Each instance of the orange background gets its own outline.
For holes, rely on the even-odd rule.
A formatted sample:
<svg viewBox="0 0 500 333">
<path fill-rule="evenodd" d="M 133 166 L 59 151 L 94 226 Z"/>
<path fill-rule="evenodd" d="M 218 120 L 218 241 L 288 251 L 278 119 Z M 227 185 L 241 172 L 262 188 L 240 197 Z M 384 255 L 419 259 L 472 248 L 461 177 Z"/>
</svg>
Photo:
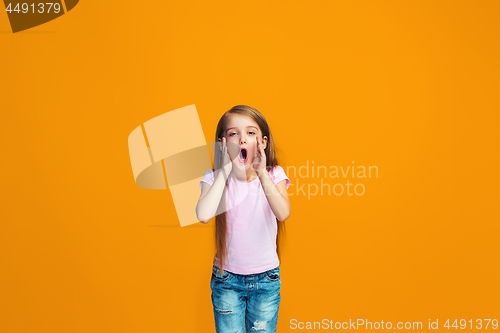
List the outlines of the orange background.
<svg viewBox="0 0 500 333">
<path fill-rule="evenodd" d="M 179 227 L 169 190 L 144 190 L 134 184 L 127 146 L 128 133 L 148 119 L 186 105 L 196 104 L 207 141 L 213 140 L 216 124 L 222 113 L 238 103 L 253 106 L 266 115 L 280 152 L 280 164 L 284 167 L 310 164 L 332 166 L 368 165 L 379 167 L 379 177 L 362 180 L 367 192 L 362 196 L 291 196 L 292 214 L 288 221 L 281 265 L 282 289 L 278 331 L 290 331 L 290 320 L 306 321 L 364 319 L 374 321 L 422 321 L 426 330 L 428 320 L 499 318 L 499 151 L 500 3 L 496 1 L 365 1 L 361 2 L 247 1 L 146 2 L 85 0 L 63 17 L 26 31 L 12 35 L 6 13 L 0 14 L 2 131 L 1 140 L 2 203 L 0 241 L 0 332 L 215 332 L 209 286 L 214 248 L 214 224 Z M 328 179 L 329 184 L 346 183 L 346 179 Z"/>
</svg>

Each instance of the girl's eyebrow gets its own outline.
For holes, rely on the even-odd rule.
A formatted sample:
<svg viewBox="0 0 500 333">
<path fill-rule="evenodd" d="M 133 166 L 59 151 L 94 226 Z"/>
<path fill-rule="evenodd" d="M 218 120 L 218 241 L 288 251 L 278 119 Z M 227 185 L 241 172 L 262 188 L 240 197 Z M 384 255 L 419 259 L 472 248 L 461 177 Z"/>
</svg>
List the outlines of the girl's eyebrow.
<svg viewBox="0 0 500 333">
<path fill-rule="evenodd" d="M 253 126 L 248 126 L 245 128 L 255 128 L 257 131 L 257 127 Z M 230 127 L 232 128 L 228 128 L 226 131 L 226 132 L 230 130 L 231 129 L 236 128 L 238 127 Z"/>
</svg>

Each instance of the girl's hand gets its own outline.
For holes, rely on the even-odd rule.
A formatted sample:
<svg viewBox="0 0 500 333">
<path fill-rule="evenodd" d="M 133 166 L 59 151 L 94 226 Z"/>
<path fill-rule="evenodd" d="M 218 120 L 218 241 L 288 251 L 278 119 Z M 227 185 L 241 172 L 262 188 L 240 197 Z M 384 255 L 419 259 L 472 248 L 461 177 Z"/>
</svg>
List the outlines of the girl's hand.
<svg viewBox="0 0 500 333">
<path fill-rule="evenodd" d="M 252 168 L 254 169 L 258 176 L 260 176 L 262 172 L 266 171 L 266 157 L 265 152 L 262 146 L 258 137 L 256 137 L 257 143 L 256 155 L 255 156 L 252 164 Z"/>
<path fill-rule="evenodd" d="M 227 151 L 227 145 L 225 137 L 223 137 L 222 140 L 222 161 L 221 166 L 224 173 L 225 179 L 227 179 L 232 169 L 232 161 Z"/>
</svg>

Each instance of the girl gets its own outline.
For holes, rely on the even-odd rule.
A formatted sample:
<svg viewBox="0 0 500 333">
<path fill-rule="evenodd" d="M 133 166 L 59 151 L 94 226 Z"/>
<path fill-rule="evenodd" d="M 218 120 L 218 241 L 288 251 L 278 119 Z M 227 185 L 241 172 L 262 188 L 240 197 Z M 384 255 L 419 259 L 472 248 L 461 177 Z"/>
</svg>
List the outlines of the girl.
<svg viewBox="0 0 500 333">
<path fill-rule="evenodd" d="M 249 332 L 255 330 L 261 332 L 276 332 L 281 286 L 278 243 L 278 233 L 284 226 L 284 222 L 290 215 L 291 208 L 287 192 L 290 182 L 283 169 L 278 164 L 272 135 L 266 120 L 260 112 L 248 106 L 238 105 L 226 112 L 219 121 L 216 131 L 217 148 L 214 159 L 215 169 L 208 170 L 200 182 L 201 193 L 196 209 L 198 220 L 203 223 L 207 223 L 216 215 L 216 233 L 215 237 L 217 252 L 214 259 L 211 282 L 212 298 L 216 330 L 219 333 Z"/>
</svg>

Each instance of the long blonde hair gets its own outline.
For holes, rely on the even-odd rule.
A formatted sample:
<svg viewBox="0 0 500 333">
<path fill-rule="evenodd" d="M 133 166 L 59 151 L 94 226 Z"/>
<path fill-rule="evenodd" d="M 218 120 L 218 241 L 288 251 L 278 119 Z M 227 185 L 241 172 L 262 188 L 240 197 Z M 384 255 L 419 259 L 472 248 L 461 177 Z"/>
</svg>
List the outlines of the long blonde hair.
<svg viewBox="0 0 500 333">
<path fill-rule="evenodd" d="M 263 115 L 257 110 L 251 107 L 244 105 L 237 105 L 232 108 L 223 114 L 217 125 L 215 141 L 217 142 L 222 139 L 226 124 L 230 117 L 235 114 L 247 116 L 257 123 L 262 133 L 262 137 L 267 136 L 268 139 L 265 151 L 266 159 L 266 168 L 269 172 L 278 164 L 273 137 L 267 122 Z M 215 230 L 216 250 L 217 250 L 216 257 L 219 262 L 221 276 L 224 272 L 224 265 L 227 257 L 226 248 L 226 230 L 227 232 L 225 205 L 226 203 L 226 192 L 228 186 L 227 182 L 217 211 L 224 212 L 216 216 L 216 226 Z M 278 258 L 281 260 L 279 245 L 280 237 L 285 231 L 284 221 L 280 221 L 276 219 L 277 223 L 277 233 L 276 246 Z M 215 149 L 214 164 L 215 170 L 221 170 L 222 153 L 219 149 Z"/>
</svg>

